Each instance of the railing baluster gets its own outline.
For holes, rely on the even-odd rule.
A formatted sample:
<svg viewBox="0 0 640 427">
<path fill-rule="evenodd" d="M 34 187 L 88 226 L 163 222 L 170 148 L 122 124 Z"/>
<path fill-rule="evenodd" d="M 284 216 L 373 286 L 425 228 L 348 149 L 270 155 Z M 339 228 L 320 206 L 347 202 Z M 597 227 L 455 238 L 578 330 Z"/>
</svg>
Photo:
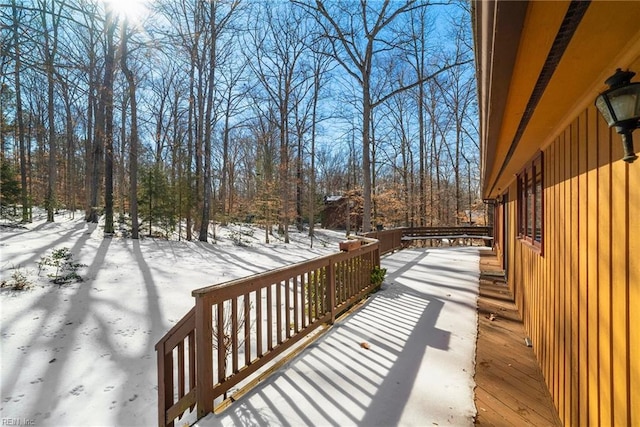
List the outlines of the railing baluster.
<svg viewBox="0 0 640 427">
<path fill-rule="evenodd" d="M 343 301 L 343 285 L 344 263 L 341 261 L 339 261 L 334 264 L 332 263 L 335 267 L 334 272 L 334 281 L 333 304 L 329 300 L 329 307 L 333 313 L 333 306 L 339 304 Z"/>
<path fill-rule="evenodd" d="M 256 347 L 257 357 L 261 357 L 263 354 L 263 328 L 262 305 L 262 289 L 261 287 L 256 290 Z"/>
<path fill-rule="evenodd" d="M 321 269 L 315 270 L 315 274 L 313 286 L 314 292 L 314 308 L 313 312 L 314 316 L 311 322 L 313 322 L 319 317 L 320 303 L 320 293 Z"/>
<path fill-rule="evenodd" d="M 276 322 L 277 326 L 276 333 L 277 343 L 278 345 L 282 343 L 282 282 L 278 282 L 276 286 Z"/>
<path fill-rule="evenodd" d="M 348 260 L 349 265 L 348 284 L 348 298 L 350 299 L 354 296 L 356 291 L 355 284 L 358 277 L 357 264 L 357 257 L 352 259 Z"/>
<path fill-rule="evenodd" d="M 306 298 L 307 300 L 306 293 L 306 287 L 309 282 L 308 279 L 309 272 L 304 273 L 300 276 L 301 278 L 301 284 L 300 288 L 301 294 L 301 305 L 302 307 L 301 311 L 302 323 L 302 328 L 305 328 L 307 325 L 307 315 L 310 314 L 310 304 L 307 303 Z M 305 281 L 305 275 L 308 278 Z"/>
<path fill-rule="evenodd" d="M 250 294 L 247 292 L 244 296 L 244 337 L 245 367 L 251 363 L 251 308 Z"/>
<path fill-rule="evenodd" d="M 336 305 L 336 279 L 335 264 L 332 259 L 327 267 L 327 292 L 325 296 L 329 309 L 331 313 L 331 321 L 332 325 L 335 321 Z"/>
<path fill-rule="evenodd" d="M 285 279 L 285 290 L 284 288 L 285 295 L 285 335 L 288 340 L 291 336 L 291 317 L 290 284 L 290 279 Z"/>
<path fill-rule="evenodd" d="M 196 354 L 195 333 L 195 329 L 188 334 L 189 358 L 189 391 L 190 391 L 196 388 Z M 190 411 L 194 411 L 193 410 L 195 406 L 195 401 L 190 407 Z"/>
<path fill-rule="evenodd" d="M 231 350 L 232 358 L 232 371 L 234 374 L 238 372 L 239 368 L 238 366 L 239 362 L 238 347 L 238 300 L 234 297 L 231 301 L 232 310 L 231 311 L 231 340 L 232 352 Z"/>
<path fill-rule="evenodd" d="M 343 285 L 344 287 L 343 302 L 345 302 L 352 296 L 351 289 L 352 267 L 353 266 L 352 259 L 344 260 L 344 280 L 343 278 L 344 283 Z"/>
<path fill-rule="evenodd" d="M 267 288 L 267 304 L 266 308 L 267 312 L 267 348 L 270 352 L 273 348 L 273 318 L 272 295 L 273 285 L 270 284 Z"/>
<path fill-rule="evenodd" d="M 226 375 L 226 334 L 224 318 L 224 302 L 219 302 L 216 309 L 217 315 L 216 329 L 217 333 L 217 377 L 218 383 L 224 382 Z"/>
<path fill-rule="evenodd" d="M 183 340 L 178 343 L 177 347 L 178 359 L 178 398 L 181 399 L 185 394 L 185 371 L 184 344 Z"/>
<path fill-rule="evenodd" d="M 294 316 L 294 333 L 298 333 L 300 329 L 299 328 L 299 306 L 300 308 L 299 299 L 299 287 L 298 274 L 293 279 L 293 288 L 294 308 L 293 312 Z"/>
</svg>

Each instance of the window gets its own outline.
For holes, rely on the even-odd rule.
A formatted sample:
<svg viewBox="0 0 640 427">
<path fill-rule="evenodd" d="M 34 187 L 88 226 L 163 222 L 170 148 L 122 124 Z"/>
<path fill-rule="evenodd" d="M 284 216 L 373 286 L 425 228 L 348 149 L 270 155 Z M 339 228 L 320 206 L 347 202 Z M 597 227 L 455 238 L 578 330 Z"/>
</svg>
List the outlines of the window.
<svg viewBox="0 0 640 427">
<path fill-rule="evenodd" d="M 517 176 L 518 196 L 518 237 L 537 248 L 542 249 L 543 231 L 543 205 L 544 201 L 543 192 L 543 165 L 542 152 Z"/>
</svg>

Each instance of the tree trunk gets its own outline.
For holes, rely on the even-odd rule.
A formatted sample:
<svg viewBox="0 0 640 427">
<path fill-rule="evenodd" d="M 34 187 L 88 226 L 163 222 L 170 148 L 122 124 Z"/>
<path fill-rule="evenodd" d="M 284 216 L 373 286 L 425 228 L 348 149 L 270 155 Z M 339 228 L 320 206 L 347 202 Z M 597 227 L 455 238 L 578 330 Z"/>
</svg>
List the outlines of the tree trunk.
<svg viewBox="0 0 640 427">
<path fill-rule="evenodd" d="M 45 203 L 47 211 L 47 222 L 53 222 L 57 201 L 56 184 L 57 186 L 57 147 L 55 127 L 54 76 L 54 63 L 57 46 L 57 38 L 58 20 L 55 19 L 55 0 L 52 0 L 51 7 L 51 13 L 53 16 L 53 23 L 51 33 L 48 29 L 45 6 L 41 12 L 44 38 L 45 44 L 44 48 L 45 54 L 45 69 L 47 81 L 47 101 L 49 150 L 48 165 L 48 183 Z M 54 39 L 50 41 L 50 33 Z"/>
<path fill-rule="evenodd" d="M 320 67 L 318 66 L 315 71 L 314 80 L 314 91 L 312 105 L 311 139 L 310 157 L 310 168 L 309 177 L 310 181 L 309 196 L 309 237 L 311 237 L 311 247 L 313 247 L 313 240 L 315 228 L 316 187 L 315 156 L 316 122 L 317 124 L 317 105 L 319 96 L 320 84 Z"/>
<path fill-rule="evenodd" d="M 75 172 L 75 138 L 73 130 L 73 123 L 71 107 L 71 103 L 69 97 L 69 86 L 67 82 L 62 83 L 63 93 L 63 97 L 65 109 L 65 131 L 67 143 L 66 151 L 66 166 L 65 189 L 66 207 L 71 210 L 73 216 L 75 213 L 75 190 L 74 186 Z"/>
<path fill-rule="evenodd" d="M 107 51 L 105 57 L 105 72 L 101 98 L 104 106 L 104 131 L 105 153 L 105 218 L 104 235 L 110 235 L 114 233 L 113 210 L 114 209 L 113 202 L 113 86 L 115 62 L 115 48 L 113 39 L 115 30 L 115 24 L 112 12 L 108 9 L 106 19 L 106 35 Z"/>
<path fill-rule="evenodd" d="M 362 154 L 363 176 L 363 223 L 362 225 L 364 233 L 371 232 L 371 211 L 372 207 L 371 198 L 372 193 L 371 178 L 370 142 L 371 109 L 371 105 L 369 81 L 369 76 L 365 75 L 362 86 L 363 100 L 363 106 L 362 117 L 363 121 L 362 134 Z"/>
<path fill-rule="evenodd" d="M 16 115 L 20 162 L 21 190 L 22 214 L 22 222 L 30 222 L 29 213 L 30 200 L 28 196 L 27 167 L 27 162 L 25 146 L 25 132 L 22 101 L 21 76 L 21 54 L 18 29 L 19 23 L 18 12 L 16 4 L 16 0 L 12 0 L 13 34 L 13 38 L 15 53 L 14 67 L 15 77 Z"/>
<path fill-rule="evenodd" d="M 303 151 L 303 136 L 299 131 L 298 138 L 297 148 L 296 169 L 296 223 L 298 231 L 301 232 L 303 231 L 303 212 L 302 208 L 303 204 L 302 195 L 303 197 L 302 186 L 302 180 L 303 178 L 302 173 Z"/>
<path fill-rule="evenodd" d="M 211 155 L 213 119 L 213 96 L 215 79 L 216 57 L 216 25 L 215 21 L 216 11 L 216 3 L 212 1 L 210 4 L 210 19 L 211 35 L 209 55 L 209 73 L 206 112 L 204 144 L 203 198 L 200 229 L 199 240 L 204 242 L 208 241 L 208 233 L 210 218 L 211 186 Z"/>
<path fill-rule="evenodd" d="M 223 223 L 225 226 L 227 221 L 226 216 L 229 212 L 227 206 L 231 209 L 231 182 L 229 178 L 229 145 L 230 131 L 229 127 L 230 115 L 230 99 L 231 95 L 230 93 L 225 114 L 225 118 L 223 135 L 222 172 L 220 194 L 221 208 L 221 212 L 223 216 Z M 227 195 L 229 197 L 229 201 L 227 204 Z"/>
<path fill-rule="evenodd" d="M 130 150 L 129 168 L 130 180 L 130 212 L 132 223 L 132 239 L 139 239 L 138 205 L 137 198 L 138 168 L 138 140 L 137 117 L 137 103 L 135 79 L 133 73 L 128 67 L 127 63 L 128 57 L 128 47 L 127 20 L 125 20 L 123 25 L 121 43 L 121 67 L 127 81 L 129 100 L 131 111 Z"/>
<path fill-rule="evenodd" d="M 99 173 L 97 168 L 96 157 L 95 159 L 97 144 L 95 136 L 94 118 L 97 119 L 98 112 L 95 103 L 96 84 L 95 73 L 95 53 L 92 48 L 88 53 L 89 58 L 88 71 L 87 116 L 87 123 L 85 149 L 85 221 L 94 223 L 98 222 L 97 215 L 95 208 L 98 197 L 98 182 L 97 177 Z M 94 28 L 89 29 L 89 45 L 93 47 Z"/>
</svg>

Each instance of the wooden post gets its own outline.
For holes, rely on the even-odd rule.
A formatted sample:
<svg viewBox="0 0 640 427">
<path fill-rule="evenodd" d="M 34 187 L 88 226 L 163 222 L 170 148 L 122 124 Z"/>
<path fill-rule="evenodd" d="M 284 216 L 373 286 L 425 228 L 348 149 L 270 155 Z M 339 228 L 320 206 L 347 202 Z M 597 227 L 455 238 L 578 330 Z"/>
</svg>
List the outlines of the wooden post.
<svg viewBox="0 0 640 427">
<path fill-rule="evenodd" d="M 166 417 L 167 411 L 173 404 L 173 366 L 172 353 L 166 354 L 165 342 L 162 342 L 158 349 L 156 348 L 157 353 L 158 373 L 158 390 L 159 426 L 164 427 L 168 426 L 173 427 L 174 424 L 172 419 L 169 423 Z"/>
<path fill-rule="evenodd" d="M 212 334 L 212 308 L 211 303 L 206 296 L 197 294 L 196 296 L 196 309 L 195 316 L 197 370 L 196 391 L 197 417 L 200 419 L 213 411 L 213 400 L 211 396 L 213 385 Z"/>
</svg>

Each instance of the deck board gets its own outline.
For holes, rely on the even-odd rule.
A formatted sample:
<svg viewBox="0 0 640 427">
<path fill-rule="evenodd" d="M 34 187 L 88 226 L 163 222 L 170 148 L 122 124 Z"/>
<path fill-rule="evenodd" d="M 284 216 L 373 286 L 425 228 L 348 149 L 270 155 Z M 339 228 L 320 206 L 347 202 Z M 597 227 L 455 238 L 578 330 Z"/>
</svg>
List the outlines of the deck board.
<svg viewBox="0 0 640 427">
<path fill-rule="evenodd" d="M 475 400 L 477 411 L 476 426 L 508 426 L 512 425 L 561 426 L 559 419 L 532 350 L 523 343 L 526 335 L 511 294 L 504 281 L 493 273 L 499 271 L 499 265 L 495 254 L 490 251 L 481 251 L 480 268 L 482 272 L 480 280 L 480 296 L 478 302 L 478 336 L 476 353 Z M 495 320 L 490 320 L 491 314 L 495 314 Z"/>
</svg>

